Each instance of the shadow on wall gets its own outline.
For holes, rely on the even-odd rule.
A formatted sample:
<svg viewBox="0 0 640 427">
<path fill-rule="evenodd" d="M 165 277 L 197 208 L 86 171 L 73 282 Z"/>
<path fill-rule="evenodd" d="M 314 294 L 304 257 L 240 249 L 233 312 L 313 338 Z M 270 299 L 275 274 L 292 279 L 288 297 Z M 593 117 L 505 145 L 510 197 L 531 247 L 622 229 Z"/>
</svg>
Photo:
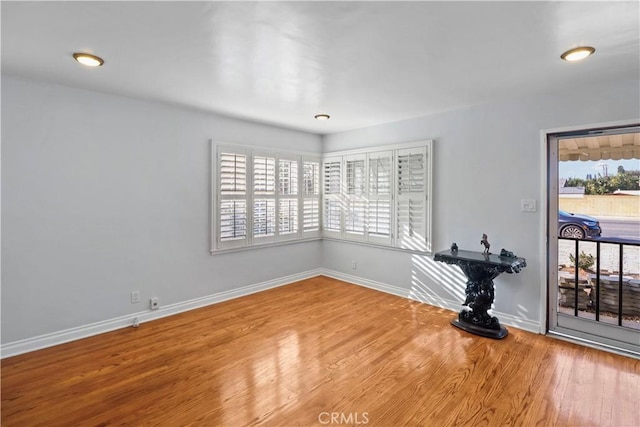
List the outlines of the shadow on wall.
<svg viewBox="0 0 640 427">
<path fill-rule="evenodd" d="M 454 311 L 459 311 L 463 309 L 462 305 L 466 298 L 465 294 L 467 278 L 459 267 L 434 261 L 431 257 L 420 255 L 412 255 L 411 287 L 408 297 L 420 302 Z M 535 332 L 539 331 L 539 322 L 531 316 L 530 310 L 521 304 L 517 304 L 516 315 L 509 315 L 509 323 L 513 326 Z M 493 303 L 491 310 L 496 309 Z M 500 316 L 507 316 L 503 312 Z"/>
<path fill-rule="evenodd" d="M 466 278 L 460 269 L 456 266 L 436 262 L 428 256 L 418 255 L 412 255 L 412 271 L 410 297 L 411 298 L 421 302 L 440 307 L 451 308 L 451 304 L 460 305 L 465 299 Z M 433 283 L 440 285 L 436 290 L 434 285 L 429 286 Z"/>
</svg>

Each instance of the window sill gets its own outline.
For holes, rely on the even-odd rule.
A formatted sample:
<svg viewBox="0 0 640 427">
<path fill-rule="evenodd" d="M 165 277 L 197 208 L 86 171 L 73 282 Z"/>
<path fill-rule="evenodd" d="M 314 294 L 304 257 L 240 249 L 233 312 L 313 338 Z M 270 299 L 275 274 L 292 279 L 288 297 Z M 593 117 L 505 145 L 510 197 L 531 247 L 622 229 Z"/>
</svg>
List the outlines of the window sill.
<svg viewBox="0 0 640 427">
<path fill-rule="evenodd" d="M 367 246 L 371 248 L 382 249 L 413 254 L 416 255 L 431 256 L 434 252 L 426 251 L 421 251 L 413 249 L 399 248 L 395 246 L 390 246 L 367 242 L 360 242 L 356 240 L 341 239 L 333 237 L 311 237 L 307 239 L 291 240 L 282 242 L 266 243 L 262 245 L 246 246 L 240 248 L 213 250 L 208 251 L 212 255 L 219 255 L 250 251 L 256 249 L 264 249 L 279 246 L 293 245 L 299 243 L 303 243 L 314 242 L 320 240 L 326 240 L 330 242 L 345 243 L 352 245 Z"/>
<path fill-rule="evenodd" d="M 253 246 L 245 246 L 236 248 L 216 250 L 210 250 L 210 256 L 232 253 L 242 252 L 259 249 L 270 248 L 301 243 L 305 243 L 315 241 L 322 240 L 322 237 L 311 237 L 302 239 L 290 240 L 270 243 L 251 245 Z"/>
<path fill-rule="evenodd" d="M 270 243 L 236 248 L 219 250 L 210 250 L 210 255 L 214 256 L 217 255 L 242 252 L 259 249 L 269 248 L 288 245 L 324 240 L 334 242 L 363 246 L 386 250 L 390 250 L 425 256 L 430 256 L 434 253 L 430 251 L 423 251 L 397 247 L 374 243 L 337 238 L 327 237 L 314 237 L 303 239 L 286 241 Z"/>
</svg>

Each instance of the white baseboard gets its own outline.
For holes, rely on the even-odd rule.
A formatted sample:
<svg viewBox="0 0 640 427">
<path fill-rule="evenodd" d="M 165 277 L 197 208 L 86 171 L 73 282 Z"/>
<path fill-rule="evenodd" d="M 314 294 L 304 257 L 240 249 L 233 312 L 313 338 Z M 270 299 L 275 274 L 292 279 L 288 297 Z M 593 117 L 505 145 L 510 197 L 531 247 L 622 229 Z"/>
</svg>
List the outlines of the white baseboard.
<svg viewBox="0 0 640 427">
<path fill-rule="evenodd" d="M 544 331 L 541 330 L 540 322 L 514 316 L 510 314 L 493 310 L 490 312 L 499 319 L 501 324 L 514 327 L 520 329 L 533 333 L 538 334 L 543 334 L 544 336 Z"/>
<path fill-rule="evenodd" d="M 364 278 L 326 269 L 320 269 L 323 275 L 350 283 L 420 302 L 439 307 L 455 312 L 459 312 L 462 308 L 462 301 L 454 301 L 422 293 L 415 290 L 411 290 L 404 288 L 379 282 Z M 514 316 L 510 314 L 500 312 L 495 310 L 491 310 L 491 314 L 497 317 L 502 324 L 520 329 L 537 334 L 541 334 L 540 323 L 535 321 Z"/>
<path fill-rule="evenodd" d="M 364 278 L 326 269 L 321 269 L 321 274 L 328 277 L 376 290 L 405 298 L 410 298 L 408 290 L 403 288 Z"/>
<path fill-rule="evenodd" d="M 137 318 L 140 324 L 176 314 L 282 286 L 298 281 L 322 275 L 390 294 L 458 312 L 461 308 L 461 301 L 454 301 L 419 293 L 408 289 L 360 277 L 322 268 L 304 272 L 198 298 L 164 306 L 157 310 L 148 310 L 130 314 L 78 327 L 42 335 L 5 344 L 0 347 L 0 358 L 5 358 L 77 340 L 123 328 L 132 326 L 134 318 Z M 540 323 L 493 310 L 493 314 L 498 317 L 503 324 L 535 333 L 540 333 Z"/>
<path fill-rule="evenodd" d="M 0 358 L 5 358 L 57 345 L 131 326 L 135 317 L 142 323 L 147 322 L 180 313 L 274 288 L 323 274 L 321 269 L 315 269 L 304 272 L 267 281 L 182 302 L 166 305 L 157 310 L 148 310 L 118 317 L 82 326 L 42 335 L 5 344 L 0 347 Z"/>
</svg>

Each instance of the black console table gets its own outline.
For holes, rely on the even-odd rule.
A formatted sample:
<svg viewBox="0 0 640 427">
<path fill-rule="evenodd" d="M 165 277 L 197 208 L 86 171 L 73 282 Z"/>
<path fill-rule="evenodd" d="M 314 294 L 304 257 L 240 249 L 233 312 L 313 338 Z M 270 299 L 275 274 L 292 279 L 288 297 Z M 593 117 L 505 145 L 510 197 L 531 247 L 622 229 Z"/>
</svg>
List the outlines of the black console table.
<svg viewBox="0 0 640 427">
<path fill-rule="evenodd" d="M 466 299 L 462 306 L 467 306 L 470 310 L 464 309 L 459 313 L 458 318 L 450 322 L 455 326 L 468 332 L 490 338 L 501 339 L 507 336 L 508 330 L 502 326 L 497 318 L 487 313 L 494 300 L 494 279 L 503 272 L 510 273 L 518 273 L 527 265 L 524 258 L 486 254 L 479 252 L 461 250 L 457 251 L 445 250 L 435 254 L 434 260 L 459 266 L 464 273 L 468 280 L 466 286 Z"/>
</svg>

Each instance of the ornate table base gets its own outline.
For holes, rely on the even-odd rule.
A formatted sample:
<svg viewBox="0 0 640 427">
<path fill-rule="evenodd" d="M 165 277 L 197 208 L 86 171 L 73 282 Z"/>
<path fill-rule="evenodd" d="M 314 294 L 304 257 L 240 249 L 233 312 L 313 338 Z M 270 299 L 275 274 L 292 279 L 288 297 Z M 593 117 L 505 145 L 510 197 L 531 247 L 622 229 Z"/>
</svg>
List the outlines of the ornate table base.
<svg viewBox="0 0 640 427">
<path fill-rule="evenodd" d="M 503 272 L 516 273 L 526 266 L 525 258 L 505 257 L 468 251 L 443 251 L 436 253 L 434 259 L 445 263 L 458 265 L 468 279 L 465 292 L 466 298 L 463 305 L 469 307 L 460 312 L 457 319 L 450 321 L 452 325 L 471 333 L 490 338 L 501 339 L 508 335 L 508 330 L 502 326 L 497 318 L 488 314 L 494 299 L 494 286 L 493 279 Z"/>
<path fill-rule="evenodd" d="M 467 332 L 486 337 L 491 338 L 498 339 L 502 339 L 508 335 L 508 331 L 504 326 L 500 326 L 498 330 L 489 329 L 464 321 L 457 319 L 455 319 L 450 322 L 453 326 L 455 326 Z M 461 317 L 464 313 L 460 313 L 459 316 Z"/>
</svg>

